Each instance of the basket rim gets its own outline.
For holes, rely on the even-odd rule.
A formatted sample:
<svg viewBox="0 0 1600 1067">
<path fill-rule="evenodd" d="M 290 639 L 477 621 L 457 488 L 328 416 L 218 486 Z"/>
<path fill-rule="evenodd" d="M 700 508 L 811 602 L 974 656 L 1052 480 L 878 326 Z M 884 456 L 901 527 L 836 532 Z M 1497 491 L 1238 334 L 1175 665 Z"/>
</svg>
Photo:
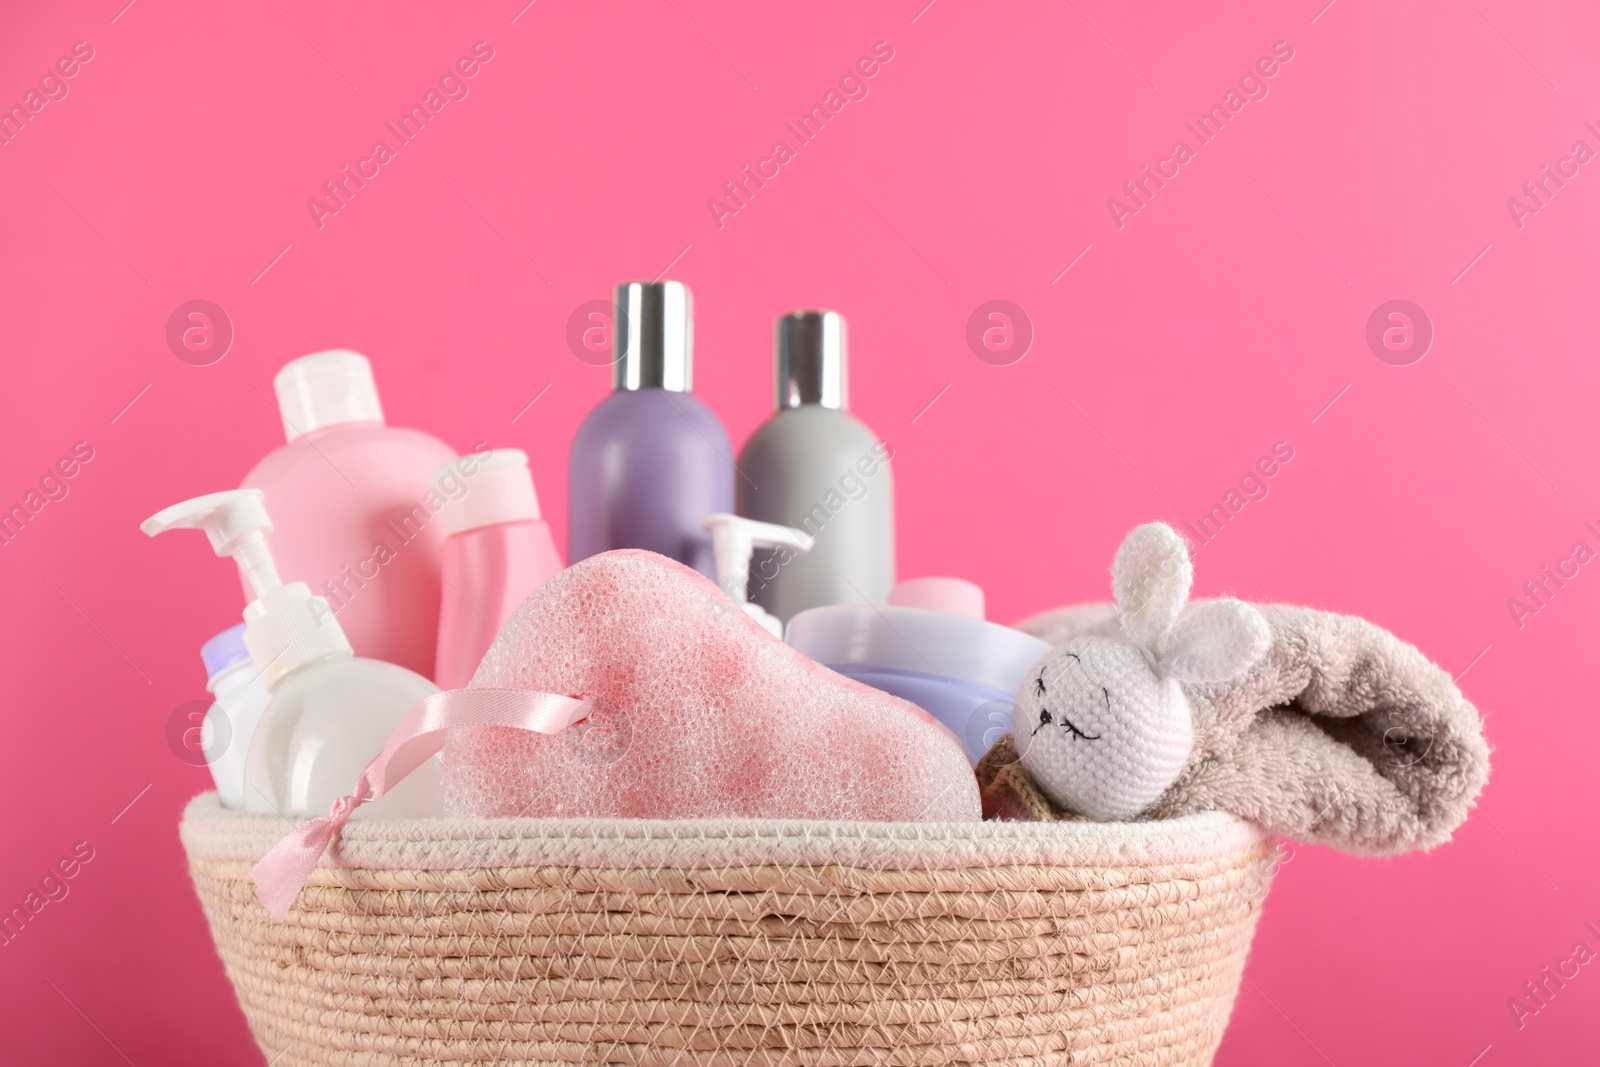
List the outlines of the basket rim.
<svg viewBox="0 0 1600 1067">
<path fill-rule="evenodd" d="M 883 869 L 952 869 L 1014 865 L 1145 866 L 1201 862 L 1257 846 L 1271 836 L 1259 826 L 1226 812 L 1204 812 L 1166 820 L 1114 823 L 1076 822 L 878 823 L 748 819 L 666 820 L 548 818 L 351 820 L 318 866 L 378 870 L 434 870 L 551 866 L 632 869 L 642 867 L 709 869 L 735 864 L 868 866 Z M 178 831 L 190 860 L 255 862 L 302 820 L 227 810 L 214 791 L 197 795 L 186 805 Z"/>
</svg>

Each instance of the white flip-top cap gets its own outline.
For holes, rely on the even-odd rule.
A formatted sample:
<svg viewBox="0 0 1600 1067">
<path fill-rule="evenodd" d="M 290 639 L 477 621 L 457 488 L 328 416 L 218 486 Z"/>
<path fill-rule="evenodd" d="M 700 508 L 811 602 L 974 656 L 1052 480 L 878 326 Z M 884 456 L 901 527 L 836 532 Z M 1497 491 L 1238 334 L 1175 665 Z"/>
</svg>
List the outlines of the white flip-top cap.
<svg viewBox="0 0 1600 1067">
<path fill-rule="evenodd" d="M 384 417 L 370 363 L 367 358 L 354 351 L 341 349 L 319 352 L 296 359 L 283 366 L 274 378 L 274 386 L 287 440 L 291 441 L 325 427 L 348 423 L 384 423 Z"/>
<path fill-rule="evenodd" d="M 265 541 L 272 530 L 261 489 L 242 489 L 203 495 L 167 508 L 141 523 L 141 530 L 151 536 L 179 528 L 205 530 L 217 555 L 233 557 L 257 597 L 244 609 L 244 641 L 265 684 L 271 688 L 277 680 L 304 664 L 330 654 L 353 652 L 326 599 L 312 595 L 305 583 L 282 584 Z"/>
<path fill-rule="evenodd" d="M 446 501 L 439 513 L 441 537 L 498 524 L 541 519 L 541 514 L 527 456 L 523 450 L 507 448 L 469 454 L 435 468 L 429 484 Z"/>
</svg>

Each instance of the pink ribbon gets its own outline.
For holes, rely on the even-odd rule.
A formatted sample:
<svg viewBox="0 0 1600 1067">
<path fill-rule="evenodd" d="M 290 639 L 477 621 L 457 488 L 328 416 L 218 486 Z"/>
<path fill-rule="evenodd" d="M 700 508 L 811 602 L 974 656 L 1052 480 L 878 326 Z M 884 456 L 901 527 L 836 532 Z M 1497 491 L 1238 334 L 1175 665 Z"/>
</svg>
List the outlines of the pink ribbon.
<svg viewBox="0 0 1600 1067">
<path fill-rule="evenodd" d="M 446 691 L 429 696 L 412 707 L 392 731 L 382 752 L 363 769 L 354 792 L 335 801 L 327 817 L 314 818 L 300 825 L 270 850 L 253 868 L 256 898 L 276 919 L 284 919 L 303 885 L 336 834 L 359 806 L 376 800 L 443 747 L 448 729 L 472 725 L 506 726 L 545 734 L 558 734 L 590 714 L 592 708 L 581 700 L 557 694 L 507 689 L 482 688 Z"/>
</svg>

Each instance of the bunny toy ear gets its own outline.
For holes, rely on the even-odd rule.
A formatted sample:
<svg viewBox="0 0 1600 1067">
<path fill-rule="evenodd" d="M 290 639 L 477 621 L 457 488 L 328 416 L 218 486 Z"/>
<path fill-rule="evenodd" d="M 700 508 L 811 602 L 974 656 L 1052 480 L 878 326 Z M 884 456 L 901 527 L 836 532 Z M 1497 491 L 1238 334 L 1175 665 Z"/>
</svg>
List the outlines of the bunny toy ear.
<svg viewBox="0 0 1600 1067">
<path fill-rule="evenodd" d="M 1200 604 L 1185 614 L 1157 647 L 1157 669 L 1164 676 L 1182 682 L 1217 682 L 1229 680 L 1242 674 L 1265 654 L 1271 643 L 1271 631 L 1262 613 L 1252 606 L 1236 599 L 1221 599 Z"/>
<path fill-rule="evenodd" d="M 1125 539 L 1115 557 L 1112 570 L 1112 589 L 1118 608 L 1122 631 L 1130 640 L 1153 651 L 1176 622 L 1187 603 L 1193 580 L 1193 569 L 1185 543 L 1179 534 L 1166 524 L 1153 523 L 1136 527 Z"/>
</svg>

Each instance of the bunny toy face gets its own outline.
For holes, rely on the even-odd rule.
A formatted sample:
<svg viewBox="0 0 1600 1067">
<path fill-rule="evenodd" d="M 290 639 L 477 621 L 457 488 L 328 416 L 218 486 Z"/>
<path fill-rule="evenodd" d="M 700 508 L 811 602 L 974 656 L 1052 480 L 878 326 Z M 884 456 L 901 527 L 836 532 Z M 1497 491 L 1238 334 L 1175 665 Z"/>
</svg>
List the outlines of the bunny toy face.
<svg viewBox="0 0 1600 1067">
<path fill-rule="evenodd" d="M 1157 677 L 1143 652 L 1134 645 L 1108 639 L 1082 638 L 1054 650 L 1031 673 L 1018 699 L 1014 722 L 1015 743 L 1024 767 L 1055 804 L 1099 820 L 1129 819 L 1154 802 L 1178 776 L 1188 761 L 1194 739 L 1189 706 L 1175 680 Z"/>
<path fill-rule="evenodd" d="M 1270 642 L 1270 628 L 1257 610 L 1237 600 L 1215 600 L 1186 610 L 1193 572 L 1186 545 L 1172 528 L 1160 523 L 1138 527 L 1125 539 L 1113 565 L 1113 586 L 1123 638 L 1079 638 L 1052 651 L 1031 671 L 1018 694 L 1012 732 L 1021 763 L 1039 787 L 1058 806 L 1098 820 L 1129 819 L 1149 807 L 1179 778 L 1194 746 L 1192 712 L 1179 682 L 1224 681 L 1242 673 L 1264 654 Z"/>
</svg>

